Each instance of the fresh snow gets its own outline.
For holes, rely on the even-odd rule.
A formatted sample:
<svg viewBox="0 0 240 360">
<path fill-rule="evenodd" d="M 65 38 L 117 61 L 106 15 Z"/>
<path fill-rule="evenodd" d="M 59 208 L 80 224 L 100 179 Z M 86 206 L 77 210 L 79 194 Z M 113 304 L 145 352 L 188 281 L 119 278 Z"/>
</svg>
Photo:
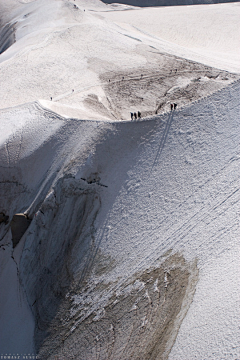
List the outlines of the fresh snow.
<svg viewBox="0 0 240 360">
<path fill-rule="evenodd" d="M 186 58 L 204 63 L 208 65 L 232 71 L 240 71 L 240 65 L 239 61 L 240 57 L 239 43 L 240 33 L 239 19 L 240 13 L 240 3 L 228 3 L 188 6 L 178 6 L 151 8 L 145 8 L 141 9 L 137 8 L 126 11 L 109 11 L 103 13 L 104 17 L 128 27 L 131 26 L 136 33 L 136 37 L 147 35 L 152 38 L 158 40 L 158 47 L 168 52 Z"/>
<path fill-rule="evenodd" d="M 106 5 L 99 1 L 69 1 L 51 0 L 22 1 L 8 0 L 0 5 L 0 26 L 14 22 L 16 42 L 0 55 L 0 190 L 0 211 L 12 218 L 15 213 L 26 213 L 33 221 L 16 247 L 12 249 L 10 224 L 0 223 L 0 285 L 0 353 L 39 353 L 43 359 L 118 359 L 139 358 L 138 350 L 143 358 L 177 360 L 240 359 L 239 338 L 239 170 L 239 92 L 239 3 L 157 8 L 135 8 L 117 4 Z M 163 325 L 161 318 L 165 316 L 171 326 L 154 343 L 151 357 L 144 352 Z M 150 110 L 163 86 L 167 90 L 161 99 L 169 96 L 159 115 Z M 145 110 L 147 116 L 134 122 L 129 120 L 130 111 Z M 170 113 L 169 102 L 176 99 L 179 107 Z M 178 64 L 179 75 L 170 73 L 172 64 Z M 174 307 L 180 311 L 168 319 Z M 157 300 L 161 302 L 162 311 L 157 311 Z M 110 313 L 117 307 L 118 313 Z"/>
</svg>

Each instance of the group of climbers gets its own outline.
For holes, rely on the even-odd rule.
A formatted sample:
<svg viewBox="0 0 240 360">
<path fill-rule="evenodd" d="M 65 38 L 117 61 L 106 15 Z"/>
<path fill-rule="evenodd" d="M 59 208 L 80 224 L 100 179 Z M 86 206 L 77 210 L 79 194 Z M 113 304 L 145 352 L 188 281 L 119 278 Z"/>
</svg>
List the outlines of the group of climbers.
<svg viewBox="0 0 240 360">
<path fill-rule="evenodd" d="M 131 111 L 130 115 L 131 113 L 131 120 L 136 120 L 141 118 L 141 113 L 139 110 L 136 114 L 136 112 L 132 113 Z"/>
<path fill-rule="evenodd" d="M 136 113 L 135 111 L 134 113 L 130 112 L 131 116 L 131 120 L 136 120 L 141 118 L 141 112 L 139 111 Z M 177 103 L 171 103 L 170 106 L 171 111 L 176 110 L 177 106 Z"/>
<path fill-rule="evenodd" d="M 170 106 L 172 112 L 173 108 L 175 110 L 177 108 L 177 104 L 175 103 L 171 103 Z"/>
</svg>

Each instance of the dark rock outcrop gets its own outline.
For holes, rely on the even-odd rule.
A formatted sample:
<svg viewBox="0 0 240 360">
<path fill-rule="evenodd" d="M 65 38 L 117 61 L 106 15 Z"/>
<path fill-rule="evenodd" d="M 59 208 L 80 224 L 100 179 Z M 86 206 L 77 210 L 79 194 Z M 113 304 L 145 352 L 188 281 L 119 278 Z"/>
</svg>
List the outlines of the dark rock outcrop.
<svg viewBox="0 0 240 360">
<path fill-rule="evenodd" d="M 6 215 L 2 212 L 0 212 L 0 224 L 3 223 L 7 224 L 8 222 L 9 216 Z"/>
<path fill-rule="evenodd" d="M 10 225 L 11 226 L 12 238 L 13 248 L 15 248 L 26 231 L 29 226 L 31 222 L 31 221 L 26 215 L 22 213 L 17 213 L 19 214 L 15 214 L 12 219 Z"/>
<path fill-rule="evenodd" d="M 231 2 L 231 0 L 118 0 L 117 3 L 141 7 L 160 6 L 170 6 L 187 5 L 208 4 L 224 3 Z M 117 2 L 113 0 L 102 0 L 103 2 L 108 4 Z"/>
</svg>

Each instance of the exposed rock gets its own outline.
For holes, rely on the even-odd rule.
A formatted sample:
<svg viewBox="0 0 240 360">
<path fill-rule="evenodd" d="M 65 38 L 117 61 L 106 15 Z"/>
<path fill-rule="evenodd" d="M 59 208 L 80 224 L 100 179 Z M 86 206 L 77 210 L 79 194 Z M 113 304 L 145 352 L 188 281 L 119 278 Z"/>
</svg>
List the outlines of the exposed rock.
<svg viewBox="0 0 240 360">
<path fill-rule="evenodd" d="M 12 237 L 13 248 L 15 248 L 26 231 L 29 226 L 31 222 L 31 221 L 26 215 L 22 213 L 19 213 L 14 215 L 10 224 L 11 227 Z"/>
<path fill-rule="evenodd" d="M 5 215 L 2 211 L 0 214 L 0 223 L 4 223 L 7 224 L 8 222 L 9 216 Z"/>
</svg>

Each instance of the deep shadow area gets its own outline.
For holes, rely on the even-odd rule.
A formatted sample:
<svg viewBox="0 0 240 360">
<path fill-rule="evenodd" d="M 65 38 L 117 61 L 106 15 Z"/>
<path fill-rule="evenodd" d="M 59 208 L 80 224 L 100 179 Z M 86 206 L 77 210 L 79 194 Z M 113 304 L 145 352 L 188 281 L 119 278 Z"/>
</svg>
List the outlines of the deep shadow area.
<svg viewBox="0 0 240 360">
<path fill-rule="evenodd" d="M 93 190 L 80 187 L 81 184 L 73 178 L 66 176 L 58 181 L 54 189 L 48 196 L 34 217 L 32 231 L 28 238 L 27 244 L 21 260 L 20 273 L 21 281 L 25 288 L 31 289 L 26 292 L 29 305 L 31 308 L 35 321 L 35 347 L 37 351 L 41 346 L 49 331 L 49 325 L 56 314 L 61 304 L 70 288 L 77 270 L 80 275 L 89 261 L 89 253 L 93 253 L 94 241 L 94 222 L 100 207 L 100 200 Z M 33 257 L 30 252 L 30 248 L 36 256 Z"/>
<path fill-rule="evenodd" d="M 226 3 L 233 2 L 230 0 L 120 0 L 116 1 L 108 0 L 102 0 L 104 3 L 109 4 L 114 3 L 118 3 L 135 6 L 141 7 L 162 6 L 168 6 L 187 5 L 208 4 Z"/>
</svg>

